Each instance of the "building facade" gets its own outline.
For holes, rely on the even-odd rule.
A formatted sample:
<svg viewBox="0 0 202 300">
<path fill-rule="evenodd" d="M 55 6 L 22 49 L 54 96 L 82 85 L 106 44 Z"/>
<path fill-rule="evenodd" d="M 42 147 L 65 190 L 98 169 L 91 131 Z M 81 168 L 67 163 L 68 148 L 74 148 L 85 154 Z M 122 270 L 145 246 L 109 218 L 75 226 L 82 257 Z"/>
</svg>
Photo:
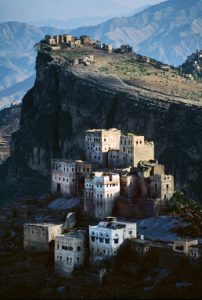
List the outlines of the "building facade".
<svg viewBox="0 0 202 300">
<path fill-rule="evenodd" d="M 64 277 L 69 277 L 74 269 L 84 264 L 86 257 L 86 232 L 83 230 L 76 230 L 78 231 L 73 231 L 66 234 L 60 235 L 56 237 L 55 246 L 55 271 L 57 275 Z"/>
<path fill-rule="evenodd" d="M 67 196 L 68 198 L 73 197 L 75 197 L 77 194 L 76 173 L 76 162 L 72 161 L 64 160 L 57 160 L 53 159 L 52 162 L 52 191 L 53 193 L 57 192 Z"/>
<path fill-rule="evenodd" d="M 114 128 L 106 130 L 104 129 L 98 129 L 88 130 L 86 131 L 85 142 L 85 146 L 86 160 L 93 163 L 96 163 L 103 167 L 107 167 L 108 163 L 108 151 L 112 149 L 115 150 L 119 150 L 119 146 L 120 140 L 121 131 L 115 128 Z"/>
<path fill-rule="evenodd" d="M 137 234 L 136 223 L 122 222 L 117 221 L 116 218 L 109 217 L 95 226 L 89 226 L 89 244 L 91 256 L 91 260 L 101 259 L 117 255 L 117 250 L 124 241 L 129 238 L 136 238 Z"/>
<path fill-rule="evenodd" d="M 171 199 L 174 193 L 174 179 L 172 175 L 165 175 L 167 174 L 162 175 L 154 174 L 154 175 L 150 177 L 149 186 L 149 196 L 153 199 L 159 199 L 167 201 Z"/>
<path fill-rule="evenodd" d="M 187 255 L 189 255 L 189 251 L 190 247 L 192 247 L 198 245 L 198 240 L 178 240 L 174 242 L 173 247 L 173 251 L 179 253 Z"/>
<path fill-rule="evenodd" d="M 119 157 L 120 167 L 126 167 L 130 166 L 137 167 L 138 163 L 143 160 L 147 161 L 149 160 L 153 160 L 154 158 L 154 143 L 152 142 L 145 141 L 144 136 L 138 136 L 133 134 L 129 134 L 127 135 L 121 135 L 120 142 L 120 150 Z"/>
<path fill-rule="evenodd" d="M 109 215 L 111 215 L 116 201 L 120 195 L 120 178 L 119 174 L 111 173 L 96 172 L 85 178 L 84 204 L 84 213 L 85 215 L 99 219 L 101 219 Z"/>
<path fill-rule="evenodd" d="M 138 175 L 141 180 L 142 185 L 141 188 L 142 194 L 142 198 L 146 198 L 147 197 L 153 199 L 158 199 L 162 200 L 167 201 L 171 199 L 174 193 L 174 176 L 165 174 L 165 169 L 164 165 L 158 164 L 158 160 L 151 160 L 149 161 L 143 161 L 139 162 L 137 169 L 138 171 Z"/>
<path fill-rule="evenodd" d="M 62 224 L 57 225 L 53 224 L 44 223 L 40 224 L 30 224 L 26 223 L 28 224 L 24 224 L 24 249 L 28 251 L 48 251 L 49 249 L 49 245 L 51 241 L 55 240 L 56 236 L 61 234 L 62 232 Z"/>
<path fill-rule="evenodd" d="M 84 178 L 93 171 L 96 166 L 95 166 L 90 163 L 79 160 L 75 161 L 71 161 L 59 159 L 52 159 L 51 163 L 52 165 L 52 192 L 55 193 L 60 193 L 68 198 L 74 197 L 83 194 L 84 184 Z"/>
</svg>

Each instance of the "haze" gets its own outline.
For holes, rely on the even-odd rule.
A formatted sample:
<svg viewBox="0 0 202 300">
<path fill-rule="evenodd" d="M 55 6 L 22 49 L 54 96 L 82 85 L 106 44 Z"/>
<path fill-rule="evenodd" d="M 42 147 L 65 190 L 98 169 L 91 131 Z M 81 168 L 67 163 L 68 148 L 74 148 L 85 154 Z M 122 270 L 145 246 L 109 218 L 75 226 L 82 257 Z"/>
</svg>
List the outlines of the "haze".
<svg viewBox="0 0 202 300">
<path fill-rule="evenodd" d="M 134 10 L 140 7 L 150 4 L 150 5 L 158 3 L 164 1 L 162 0 L 95 0 L 29 0 L 0 0 L 0 22 L 10 21 L 14 21 L 35 22 L 40 20 L 51 19 L 66 20 L 74 18 L 91 17 L 99 16 L 104 17 L 118 16 L 130 13 Z"/>
</svg>

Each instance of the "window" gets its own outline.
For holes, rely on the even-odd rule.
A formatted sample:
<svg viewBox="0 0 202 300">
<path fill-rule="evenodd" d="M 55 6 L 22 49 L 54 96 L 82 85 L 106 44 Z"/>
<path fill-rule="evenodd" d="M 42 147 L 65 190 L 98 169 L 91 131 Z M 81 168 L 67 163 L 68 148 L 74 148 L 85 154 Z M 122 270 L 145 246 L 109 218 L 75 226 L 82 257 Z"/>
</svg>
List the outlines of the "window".
<svg viewBox="0 0 202 300">
<path fill-rule="evenodd" d="M 79 262 L 79 257 L 77 257 L 77 262 Z"/>
<path fill-rule="evenodd" d="M 57 246 L 57 249 L 59 249 L 59 243 Z"/>
<path fill-rule="evenodd" d="M 63 251 L 64 250 L 67 250 L 67 246 L 62 246 Z"/>
<path fill-rule="evenodd" d="M 74 247 L 70 246 L 66 248 L 68 249 L 66 250 L 73 251 L 73 248 Z"/>
<path fill-rule="evenodd" d="M 108 238 L 106 238 L 105 241 L 106 244 L 109 244 L 110 243 L 110 239 Z"/>
<path fill-rule="evenodd" d="M 77 248 L 77 251 L 80 251 L 81 249 L 81 247 L 79 245 Z"/>
<path fill-rule="evenodd" d="M 119 238 L 115 238 L 114 241 L 115 244 L 118 244 L 119 242 Z"/>
<path fill-rule="evenodd" d="M 104 242 L 104 239 L 103 238 L 99 238 L 99 242 L 102 243 Z"/>
<path fill-rule="evenodd" d="M 94 242 L 95 241 L 95 237 L 93 236 L 91 236 L 91 241 Z"/>
</svg>

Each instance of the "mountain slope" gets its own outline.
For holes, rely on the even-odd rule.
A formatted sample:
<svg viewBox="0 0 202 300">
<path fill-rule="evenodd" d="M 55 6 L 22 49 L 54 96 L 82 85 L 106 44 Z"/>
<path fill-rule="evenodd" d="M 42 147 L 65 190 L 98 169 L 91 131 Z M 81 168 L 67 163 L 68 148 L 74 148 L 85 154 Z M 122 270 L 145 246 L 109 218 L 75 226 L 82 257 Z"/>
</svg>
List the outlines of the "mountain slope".
<svg viewBox="0 0 202 300">
<path fill-rule="evenodd" d="M 136 52 L 155 58 L 164 62 L 176 65 L 181 64 L 186 58 L 188 54 L 198 49 L 202 48 L 202 0 L 170 0 L 154 6 L 152 6 L 139 13 L 127 18 L 115 18 L 96 26 L 86 27 L 82 27 L 72 31 L 73 35 L 87 34 L 97 39 L 113 44 L 115 47 L 127 43 L 131 44 Z"/>
</svg>

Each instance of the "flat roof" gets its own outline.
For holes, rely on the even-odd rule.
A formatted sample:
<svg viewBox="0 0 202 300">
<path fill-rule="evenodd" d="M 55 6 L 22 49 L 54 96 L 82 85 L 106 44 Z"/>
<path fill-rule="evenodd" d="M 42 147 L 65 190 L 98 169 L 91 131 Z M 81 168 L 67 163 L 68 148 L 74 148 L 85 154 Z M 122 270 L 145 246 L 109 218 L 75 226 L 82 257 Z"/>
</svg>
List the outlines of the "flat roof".
<svg viewBox="0 0 202 300">
<path fill-rule="evenodd" d="M 62 222 L 61 224 L 47 223 L 25 223 L 24 226 L 33 226 L 47 228 L 49 227 L 62 225 Z"/>
<path fill-rule="evenodd" d="M 58 158 L 60 159 L 55 158 L 50 160 L 53 162 L 57 162 L 55 161 L 59 162 L 72 163 L 70 164 L 75 163 L 76 163 L 76 160 L 71 160 L 69 159 L 70 160 L 66 159 Z"/>
<path fill-rule="evenodd" d="M 108 129 L 89 129 L 85 131 L 87 132 L 91 132 L 89 133 L 93 132 L 91 133 L 95 132 L 108 131 L 120 131 L 120 129 L 114 128 L 110 128 Z"/>
<path fill-rule="evenodd" d="M 91 227 L 103 228 L 108 229 L 112 229 L 116 230 L 117 229 L 121 229 L 126 227 L 126 225 L 135 225 L 136 223 L 127 222 L 115 221 L 101 221 L 98 225 L 92 226 Z"/>
</svg>

